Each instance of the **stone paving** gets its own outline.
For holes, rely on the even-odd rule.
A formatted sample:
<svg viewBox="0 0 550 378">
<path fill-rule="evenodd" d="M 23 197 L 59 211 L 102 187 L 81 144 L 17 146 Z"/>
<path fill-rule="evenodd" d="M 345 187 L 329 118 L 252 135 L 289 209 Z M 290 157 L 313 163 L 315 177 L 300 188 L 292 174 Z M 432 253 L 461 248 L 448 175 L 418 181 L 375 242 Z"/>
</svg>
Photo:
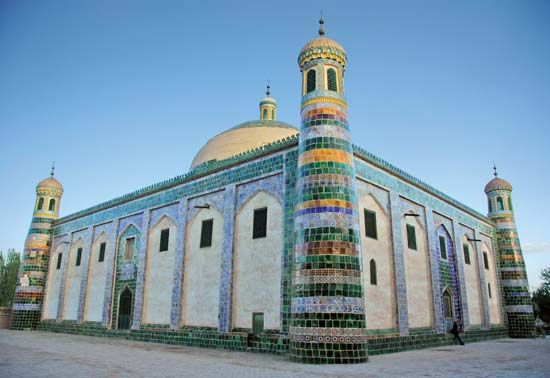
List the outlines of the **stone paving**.
<svg viewBox="0 0 550 378">
<path fill-rule="evenodd" d="M 186 347 L 179 347 L 114 339 L 49 333 L 0 330 L 0 377 L 57 377 L 240 377 L 392 377 L 396 376 L 417 377 L 550 377 L 550 338 L 530 340 L 518 339 L 504 339 L 458 346 L 450 346 L 372 357 L 367 364 L 331 366 L 305 365 L 290 362 L 286 357 L 269 355 Z"/>
</svg>

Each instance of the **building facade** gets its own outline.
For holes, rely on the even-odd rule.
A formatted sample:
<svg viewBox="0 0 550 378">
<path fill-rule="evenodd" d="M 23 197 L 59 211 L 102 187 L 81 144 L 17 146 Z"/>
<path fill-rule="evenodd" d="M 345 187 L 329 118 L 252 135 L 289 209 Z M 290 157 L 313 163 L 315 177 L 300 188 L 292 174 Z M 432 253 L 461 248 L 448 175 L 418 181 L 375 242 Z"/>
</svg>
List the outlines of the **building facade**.
<svg viewBox="0 0 550 378">
<path fill-rule="evenodd" d="M 301 128 L 277 121 L 277 104 L 269 92 L 260 103 L 260 119 L 243 123 L 217 135 L 198 151 L 188 173 L 58 219 L 59 202 L 64 189 L 53 176 L 38 185 L 34 217 L 26 244 L 14 308 L 13 328 L 117 336 L 139 340 L 288 354 L 292 360 L 307 363 L 354 363 L 367 361 L 367 356 L 452 342 L 445 333 L 456 319 L 470 341 L 506 336 L 533 337 L 534 323 L 523 259 L 513 217 L 510 183 L 496 177 L 486 187 L 490 208 L 486 217 L 352 143 L 343 79 L 348 56 L 340 44 L 324 36 L 323 23 L 318 36 L 301 50 L 298 61 L 302 75 Z"/>
</svg>

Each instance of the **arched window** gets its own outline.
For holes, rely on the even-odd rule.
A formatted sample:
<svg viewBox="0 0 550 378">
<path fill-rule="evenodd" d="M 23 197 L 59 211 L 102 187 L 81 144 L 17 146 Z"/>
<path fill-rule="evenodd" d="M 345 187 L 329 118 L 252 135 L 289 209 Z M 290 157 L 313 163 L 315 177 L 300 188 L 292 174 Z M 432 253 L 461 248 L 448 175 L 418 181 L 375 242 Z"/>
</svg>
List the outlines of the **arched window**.
<svg viewBox="0 0 550 378">
<path fill-rule="evenodd" d="M 443 294 L 443 303 L 444 317 L 447 319 L 451 319 L 453 318 L 453 314 L 452 307 L 453 309 L 452 303 L 452 299 L 450 294 L 448 290 L 446 290 Z"/>
<path fill-rule="evenodd" d="M 512 204 L 511 197 L 508 197 L 508 207 L 511 212 L 513 209 Z"/>
<path fill-rule="evenodd" d="M 492 212 L 493 210 L 492 206 L 492 202 L 491 198 L 488 198 L 488 206 L 489 212 Z"/>
<path fill-rule="evenodd" d="M 37 208 L 37 210 L 42 210 L 43 208 L 44 202 L 44 198 L 42 197 L 40 197 L 38 201 Z"/>
<path fill-rule="evenodd" d="M 54 211 L 55 209 L 55 199 L 50 199 L 49 203 L 49 207 L 48 210 L 50 211 Z"/>
<path fill-rule="evenodd" d="M 274 120 L 275 120 L 275 110 L 273 110 L 275 109 L 271 110 L 271 119 Z"/>
<path fill-rule="evenodd" d="M 501 211 L 505 210 L 504 209 L 503 201 L 502 197 L 497 197 L 497 209 Z"/>
<path fill-rule="evenodd" d="M 316 73 L 315 69 L 312 69 L 307 72 L 307 83 L 306 87 L 307 89 L 307 93 L 314 91 L 316 87 Z"/>
<path fill-rule="evenodd" d="M 268 117 L 268 111 L 265 107 L 263 110 L 263 114 L 262 117 L 263 119 L 267 119 Z"/>
<path fill-rule="evenodd" d="M 336 72 L 333 68 L 329 68 L 327 71 L 327 76 L 328 90 L 337 92 L 337 77 Z"/>
<path fill-rule="evenodd" d="M 377 274 L 376 263 L 374 259 L 371 259 L 369 264 L 370 268 L 370 284 L 373 285 L 377 285 Z"/>
</svg>

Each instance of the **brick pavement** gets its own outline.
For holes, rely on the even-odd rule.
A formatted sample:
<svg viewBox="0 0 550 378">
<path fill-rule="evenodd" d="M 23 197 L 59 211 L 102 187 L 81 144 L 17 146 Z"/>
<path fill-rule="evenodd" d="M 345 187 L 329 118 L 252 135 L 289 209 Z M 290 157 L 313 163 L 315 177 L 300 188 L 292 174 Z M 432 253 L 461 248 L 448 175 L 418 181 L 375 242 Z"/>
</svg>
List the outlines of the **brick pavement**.
<svg viewBox="0 0 550 378">
<path fill-rule="evenodd" d="M 75 377 L 240 377 L 390 377 L 398 376 L 411 377 L 550 377 L 550 338 L 533 340 L 507 339 L 471 344 L 464 347 L 450 346 L 371 357 L 368 364 L 341 366 L 315 366 L 292 363 L 285 357 L 270 355 L 185 347 L 179 347 L 114 339 L 49 333 L 0 330 L 0 377 Z"/>
</svg>

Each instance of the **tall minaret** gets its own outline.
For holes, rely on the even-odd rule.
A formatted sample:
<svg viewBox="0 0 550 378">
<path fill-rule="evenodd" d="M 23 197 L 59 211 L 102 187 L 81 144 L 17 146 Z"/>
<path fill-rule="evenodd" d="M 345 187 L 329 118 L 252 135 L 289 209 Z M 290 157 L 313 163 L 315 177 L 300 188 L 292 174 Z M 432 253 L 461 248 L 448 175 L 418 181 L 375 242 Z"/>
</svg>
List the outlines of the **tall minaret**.
<svg viewBox="0 0 550 378">
<path fill-rule="evenodd" d="M 485 186 L 485 192 L 488 198 L 488 216 L 496 225 L 496 237 L 499 253 L 499 263 L 501 274 L 501 290 L 504 295 L 504 308 L 507 315 L 509 335 L 515 338 L 526 338 L 535 336 L 534 314 L 529 289 L 526 270 L 516 227 L 514 216 L 511 196 L 512 188 L 511 184 L 505 180 L 498 178 L 496 167 L 494 167 L 494 178 Z"/>
<path fill-rule="evenodd" d="M 366 330 L 360 260 L 361 256 L 358 210 L 355 186 L 355 173 L 351 140 L 347 119 L 347 105 L 344 95 L 344 73 L 347 57 L 344 49 L 336 42 L 324 36 L 323 22 L 321 18 L 319 37 L 306 44 L 299 54 L 298 61 L 302 74 L 301 126 L 299 143 L 297 192 L 295 212 L 295 248 L 291 313 L 291 321 L 289 329 L 290 347 L 290 358 L 299 362 L 320 364 L 327 363 L 358 363 L 367 361 Z"/>
<path fill-rule="evenodd" d="M 16 289 L 13 307 L 13 313 L 10 329 L 34 329 L 41 319 L 41 315 L 45 284 L 49 261 L 51 238 L 51 228 L 54 221 L 58 219 L 60 199 L 63 193 L 63 188 L 60 182 L 54 178 L 54 167 L 52 166 L 51 176 L 38 184 L 36 188 L 37 195 L 31 225 L 26 240 L 21 262 L 18 285 Z"/>
</svg>

